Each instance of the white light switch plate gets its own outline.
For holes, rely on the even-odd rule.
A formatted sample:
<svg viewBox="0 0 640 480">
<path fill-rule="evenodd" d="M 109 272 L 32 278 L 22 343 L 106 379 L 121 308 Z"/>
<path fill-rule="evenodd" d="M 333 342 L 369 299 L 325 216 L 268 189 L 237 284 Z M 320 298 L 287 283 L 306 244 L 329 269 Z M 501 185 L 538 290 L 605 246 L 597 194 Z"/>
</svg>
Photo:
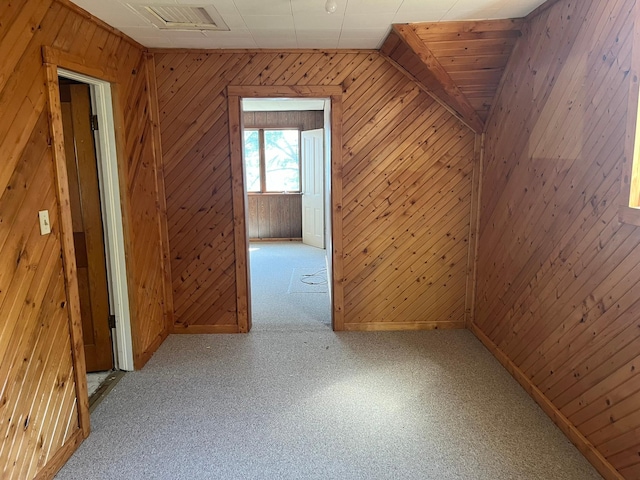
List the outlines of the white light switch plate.
<svg viewBox="0 0 640 480">
<path fill-rule="evenodd" d="M 48 210 L 42 210 L 44 211 L 39 211 L 39 219 L 41 235 L 46 235 L 51 233 L 51 227 L 49 218 L 49 214 Z"/>
</svg>

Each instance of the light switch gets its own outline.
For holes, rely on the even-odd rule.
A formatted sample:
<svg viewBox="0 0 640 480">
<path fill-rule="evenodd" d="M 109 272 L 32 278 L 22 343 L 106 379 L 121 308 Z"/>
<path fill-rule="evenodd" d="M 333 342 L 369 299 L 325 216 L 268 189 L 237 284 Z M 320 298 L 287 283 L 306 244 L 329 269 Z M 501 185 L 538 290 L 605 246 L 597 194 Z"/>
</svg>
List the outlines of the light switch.
<svg viewBox="0 0 640 480">
<path fill-rule="evenodd" d="M 39 219 L 41 235 L 46 235 L 51 233 L 51 227 L 49 218 L 49 214 L 48 210 L 42 210 L 44 211 L 39 211 Z"/>
</svg>

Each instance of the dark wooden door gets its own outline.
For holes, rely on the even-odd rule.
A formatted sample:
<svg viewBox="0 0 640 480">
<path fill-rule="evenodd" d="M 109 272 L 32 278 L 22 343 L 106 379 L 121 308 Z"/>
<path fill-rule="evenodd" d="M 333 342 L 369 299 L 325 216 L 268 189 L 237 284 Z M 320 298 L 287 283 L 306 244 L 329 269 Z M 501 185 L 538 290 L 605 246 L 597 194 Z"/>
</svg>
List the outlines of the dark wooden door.
<svg viewBox="0 0 640 480">
<path fill-rule="evenodd" d="M 87 372 L 107 370 L 113 368 L 112 347 L 109 324 L 109 303 L 103 226 L 102 219 L 96 153 L 93 132 L 91 125 L 91 107 L 89 86 L 84 84 L 60 85 L 66 159 L 69 181 L 69 188 L 80 297 L 80 302 Z"/>
</svg>

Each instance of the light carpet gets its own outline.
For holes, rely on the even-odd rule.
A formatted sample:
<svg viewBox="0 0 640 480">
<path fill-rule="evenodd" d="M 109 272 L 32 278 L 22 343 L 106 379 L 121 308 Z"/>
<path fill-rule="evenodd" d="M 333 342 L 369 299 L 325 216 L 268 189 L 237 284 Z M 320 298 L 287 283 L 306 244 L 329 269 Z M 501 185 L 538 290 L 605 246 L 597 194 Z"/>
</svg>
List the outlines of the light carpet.
<svg viewBox="0 0 640 480">
<path fill-rule="evenodd" d="M 305 245 L 299 242 L 257 242 L 250 245 L 250 259 L 252 311 L 252 331 L 306 331 L 310 330 L 327 331 L 331 329 L 331 315 L 330 302 L 326 282 L 326 271 L 322 274 L 326 267 L 324 250 Z M 303 277 L 310 274 L 313 277 Z"/>
<path fill-rule="evenodd" d="M 127 374 L 92 414 L 92 433 L 57 476 L 58 480 L 117 479 L 351 479 L 586 480 L 600 478 L 597 473 L 472 334 L 466 331 L 359 333 L 337 333 L 312 327 L 287 331 L 262 329 L 246 335 L 171 335 L 143 370 Z"/>
</svg>

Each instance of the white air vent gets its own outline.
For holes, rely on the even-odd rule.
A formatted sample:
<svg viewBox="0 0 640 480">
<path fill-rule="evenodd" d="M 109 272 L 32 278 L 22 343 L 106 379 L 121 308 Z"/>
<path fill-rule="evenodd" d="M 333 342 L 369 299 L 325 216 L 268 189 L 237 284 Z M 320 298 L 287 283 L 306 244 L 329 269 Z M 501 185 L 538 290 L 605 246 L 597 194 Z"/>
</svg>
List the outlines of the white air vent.
<svg viewBox="0 0 640 480">
<path fill-rule="evenodd" d="M 160 29 L 175 30 L 216 30 L 228 31 L 229 29 L 213 6 L 207 5 L 136 5 L 128 4 L 128 7 L 144 17 L 147 20 Z"/>
</svg>

